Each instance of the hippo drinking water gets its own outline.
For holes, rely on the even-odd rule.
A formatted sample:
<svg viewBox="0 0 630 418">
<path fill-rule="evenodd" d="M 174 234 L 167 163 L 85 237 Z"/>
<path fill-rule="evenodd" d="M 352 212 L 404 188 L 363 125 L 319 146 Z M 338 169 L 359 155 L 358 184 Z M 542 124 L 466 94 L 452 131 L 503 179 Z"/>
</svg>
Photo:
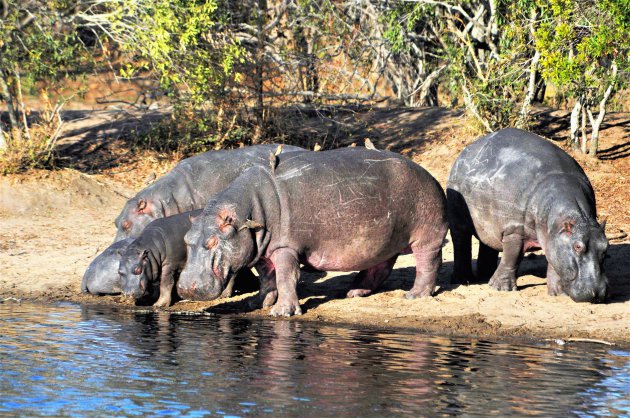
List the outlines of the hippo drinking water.
<svg viewBox="0 0 630 418">
<path fill-rule="evenodd" d="M 149 223 L 155 219 L 197 209 L 202 209 L 213 195 L 222 190 L 233 180 L 249 167 L 269 164 L 269 154 L 277 149 L 279 145 L 258 145 L 231 150 L 213 151 L 206 152 L 183 160 L 168 173 L 140 192 L 127 202 L 115 222 L 117 229 L 115 241 L 130 237 L 136 238 Z M 305 151 L 301 148 L 287 145 L 282 147 L 282 152 Z"/>
<path fill-rule="evenodd" d="M 118 272 L 121 256 L 121 252 L 135 239 L 131 238 L 128 238 L 115 242 L 106 249 L 93 260 L 85 272 L 82 280 L 81 289 L 83 293 L 89 293 L 97 295 L 116 294 L 121 293 L 120 280 Z"/>
<path fill-rule="evenodd" d="M 159 293 L 159 297 L 153 306 L 160 307 L 168 307 L 171 303 L 172 290 L 176 279 L 186 262 L 186 247 L 184 241 L 184 236 L 189 230 L 194 219 L 201 214 L 202 210 L 197 210 L 154 220 L 143 230 L 139 237 L 132 241 L 121 253 L 118 273 L 120 277 L 122 293 L 133 297 L 137 300 L 147 297 L 155 297 Z M 239 281 L 247 281 L 251 289 L 251 284 L 256 284 L 254 277 L 249 269 L 245 269 L 240 273 Z M 222 296 L 231 296 L 234 280 L 226 288 Z"/>
<path fill-rule="evenodd" d="M 348 297 L 368 295 L 388 277 L 399 254 L 411 250 L 416 258 L 416 276 L 414 286 L 407 294 L 409 298 L 432 295 L 441 261 L 441 248 L 447 229 L 444 192 L 436 180 L 420 166 L 397 154 L 360 148 L 347 148 L 331 151 L 281 154 L 277 166 L 250 168 L 210 201 L 185 238 L 188 248 L 188 261 L 178 281 L 178 293 L 184 297 L 210 299 L 219 297 L 234 272 L 251 265 L 259 267 L 277 281 L 277 301 L 270 313 L 275 316 L 301 314 L 296 288 L 301 263 L 316 270 L 360 271 L 348 293 Z M 268 305 L 274 286 L 261 290 L 260 300 Z"/>
<path fill-rule="evenodd" d="M 596 220 L 595 196 L 588 178 L 574 159 L 552 143 L 534 134 L 516 129 L 504 129 L 479 139 L 464 149 L 452 168 L 447 186 L 448 216 L 454 247 L 454 280 L 464 281 L 472 278 L 471 257 L 471 235 L 479 238 L 478 275 L 480 279 L 490 279 L 490 286 L 498 290 L 516 290 L 516 273 L 524 252 L 533 248 L 543 248 L 548 261 L 547 279 L 549 294 L 556 295 L 566 293 L 575 301 L 602 301 L 607 295 L 607 282 L 603 262 L 608 245 L 604 232 L 605 222 L 600 225 Z M 504 252 L 497 268 L 498 251 Z"/>
</svg>

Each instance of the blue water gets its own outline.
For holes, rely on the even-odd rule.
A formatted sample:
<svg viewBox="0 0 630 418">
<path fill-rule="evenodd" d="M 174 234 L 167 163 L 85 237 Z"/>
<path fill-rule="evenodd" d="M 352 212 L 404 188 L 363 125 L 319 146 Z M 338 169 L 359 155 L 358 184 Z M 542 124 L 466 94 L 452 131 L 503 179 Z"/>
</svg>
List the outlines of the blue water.
<svg viewBox="0 0 630 418">
<path fill-rule="evenodd" d="M 560 346 L 550 342 L 493 341 L 310 324 L 291 321 L 255 321 L 225 316 L 188 316 L 164 313 L 145 313 L 106 307 L 87 307 L 70 304 L 47 305 L 0 303 L 0 415 L 83 415 L 272 416 L 388 416 L 405 414 L 416 416 L 454 415 L 479 416 L 497 415 L 610 416 L 630 415 L 630 350 L 593 344 L 568 344 Z"/>
</svg>

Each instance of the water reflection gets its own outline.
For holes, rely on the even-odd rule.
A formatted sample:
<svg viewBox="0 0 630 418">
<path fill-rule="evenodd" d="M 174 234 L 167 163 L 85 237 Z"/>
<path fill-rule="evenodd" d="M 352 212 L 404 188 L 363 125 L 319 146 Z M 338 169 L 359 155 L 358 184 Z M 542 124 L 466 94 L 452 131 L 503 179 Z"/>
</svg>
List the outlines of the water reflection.
<svg viewBox="0 0 630 418">
<path fill-rule="evenodd" d="M 253 321 L 229 317 L 186 316 L 163 313 L 147 313 L 63 304 L 58 306 L 0 305 L 0 320 L 3 324 L 0 339 L 0 414 L 78 414 L 271 415 L 444 415 L 571 415 L 598 414 L 622 415 L 630 413 L 630 352 L 597 346 L 557 346 L 544 343 L 519 344 L 325 326 L 289 321 Z"/>
</svg>

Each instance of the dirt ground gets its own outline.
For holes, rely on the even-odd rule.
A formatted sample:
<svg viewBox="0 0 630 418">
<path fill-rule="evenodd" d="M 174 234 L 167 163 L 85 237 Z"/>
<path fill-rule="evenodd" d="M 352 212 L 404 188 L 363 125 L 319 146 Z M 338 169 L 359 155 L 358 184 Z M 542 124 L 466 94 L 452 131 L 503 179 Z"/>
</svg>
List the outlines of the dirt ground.
<svg viewBox="0 0 630 418">
<path fill-rule="evenodd" d="M 412 255 L 401 256 L 381 291 L 366 298 L 343 298 L 355 273 L 302 274 L 298 288 L 304 315 L 290 319 L 394 328 L 406 328 L 442 334 L 493 336 L 513 335 L 540 338 L 588 338 L 628 344 L 630 340 L 630 239 L 626 233 L 630 231 L 630 114 L 610 114 L 605 121 L 598 160 L 575 155 L 589 176 L 596 191 L 600 217 L 607 217 L 607 232 L 611 244 L 606 269 L 612 288 L 613 295 L 605 304 L 578 304 L 565 297 L 548 297 L 545 280 L 546 262 L 541 252 L 529 254 L 520 267 L 517 292 L 496 292 L 484 284 L 449 286 L 453 257 L 451 243 L 445 246 L 437 296 L 416 300 L 404 300 L 404 292 L 412 286 L 414 274 Z M 81 278 L 89 263 L 112 242 L 115 230 L 113 221 L 127 199 L 144 186 L 144 180 L 153 173 L 161 176 L 176 163 L 155 154 L 138 155 L 124 143 L 124 130 L 156 115 L 120 119 L 112 112 L 72 112 L 60 145 L 65 168 L 57 171 L 38 171 L 0 178 L 0 298 L 32 299 L 45 301 L 67 300 L 91 304 L 133 305 L 117 296 L 100 297 L 80 294 Z M 377 147 L 401 152 L 428 169 L 444 186 L 451 166 L 458 153 L 477 136 L 460 113 L 436 108 L 422 109 L 377 109 L 367 112 L 338 112 L 334 116 L 302 114 L 289 129 L 311 147 L 316 141 L 328 148 L 371 139 Z M 248 310 L 247 303 L 254 294 L 201 303 L 177 302 L 170 311 L 244 315 L 251 317 L 268 317 L 268 310 Z M 563 139 L 567 128 L 563 112 L 540 109 L 532 129 L 554 140 Z"/>
</svg>

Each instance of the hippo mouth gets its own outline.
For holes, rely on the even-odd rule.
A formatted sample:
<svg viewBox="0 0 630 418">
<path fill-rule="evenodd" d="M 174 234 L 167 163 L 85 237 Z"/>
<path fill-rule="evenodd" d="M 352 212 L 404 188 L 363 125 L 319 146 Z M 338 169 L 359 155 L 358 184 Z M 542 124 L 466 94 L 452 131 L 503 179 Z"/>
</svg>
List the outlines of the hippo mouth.
<svg viewBox="0 0 630 418">
<path fill-rule="evenodd" d="M 177 287 L 177 292 L 182 299 L 201 301 L 208 301 L 216 299 L 221 295 L 224 285 L 222 280 L 212 272 L 211 274 L 197 272 L 186 275 L 181 274 Z"/>
</svg>

